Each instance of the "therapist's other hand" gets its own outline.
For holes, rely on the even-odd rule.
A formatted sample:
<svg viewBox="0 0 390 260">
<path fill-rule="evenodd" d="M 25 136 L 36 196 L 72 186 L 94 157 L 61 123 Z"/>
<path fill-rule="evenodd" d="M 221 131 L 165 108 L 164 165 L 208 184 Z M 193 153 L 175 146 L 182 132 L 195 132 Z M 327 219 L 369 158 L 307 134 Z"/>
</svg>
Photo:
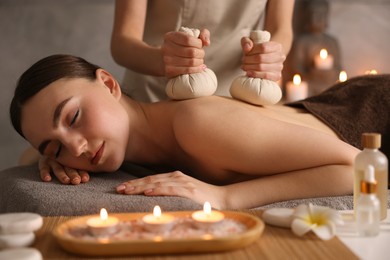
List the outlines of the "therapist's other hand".
<svg viewBox="0 0 390 260">
<path fill-rule="evenodd" d="M 241 39 L 241 44 L 243 51 L 244 55 L 242 61 L 242 66 L 241 68 L 245 71 L 247 76 L 265 79 L 275 81 L 275 82 L 280 80 L 282 76 L 283 62 L 285 61 L 286 57 L 283 52 L 283 48 L 280 43 L 271 41 L 259 44 L 254 44 L 252 40 L 246 36 Z"/>
<path fill-rule="evenodd" d="M 210 45 L 210 32 L 206 29 L 202 29 L 198 38 L 191 36 L 184 32 L 167 32 L 164 37 L 164 42 L 161 47 L 165 69 L 165 77 L 171 78 L 185 74 L 199 73 L 207 68 L 204 62 L 205 52 L 203 47 Z"/>
<path fill-rule="evenodd" d="M 70 184 L 77 185 L 81 183 L 85 183 L 89 181 L 90 177 L 87 171 L 82 170 L 78 170 L 63 166 L 53 159 L 49 157 L 45 156 L 41 156 L 39 160 L 39 166 L 40 176 L 43 182 L 50 182 L 52 179 L 51 172 L 53 172 L 56 177 L 61 183 L 66 184 Z"/>
</svg>

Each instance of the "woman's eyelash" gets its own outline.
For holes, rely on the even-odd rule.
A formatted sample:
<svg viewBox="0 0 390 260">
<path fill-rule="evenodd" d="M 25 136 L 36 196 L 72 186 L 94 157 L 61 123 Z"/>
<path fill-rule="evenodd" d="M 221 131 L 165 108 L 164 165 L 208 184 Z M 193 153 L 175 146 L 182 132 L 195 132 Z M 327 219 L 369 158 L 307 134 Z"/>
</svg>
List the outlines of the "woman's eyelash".
<svg viewBox="0 0 390 260">
<path fill-rule="evenodd" d="M 77 110 L 75 114 L 70 123 L 70 126 L 72 126 L 75 122 L 77 118 L 79 115 L 79 110 Z"/>
<path fill-rule="evenodd" d="M 77 119 L 79 115 L 79 110 L 77 110 L 70 123 L 70 126 L 72 126 L 75 122 Z M 61 152 L 62 148 L 62 144 L 59 144 L 57 151 L 55 153 L 55 158 L 58 158 Z"/>
</svg>

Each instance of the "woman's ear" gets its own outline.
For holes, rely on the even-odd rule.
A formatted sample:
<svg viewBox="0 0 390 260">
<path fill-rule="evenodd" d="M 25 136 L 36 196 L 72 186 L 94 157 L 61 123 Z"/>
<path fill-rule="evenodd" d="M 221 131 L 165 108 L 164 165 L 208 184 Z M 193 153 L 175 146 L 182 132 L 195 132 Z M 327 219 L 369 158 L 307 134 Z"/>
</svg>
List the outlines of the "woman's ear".
<svg viewBox="0 0 390 260">
<path fill-rule="evenodd" d="M 103 84 L 104 84 L 104 86 L 108 88 L 110 92 L 115 98 L 119 100 L 121 96 L 121 89 L 119 84 L 117 81 L 110 73 L 103 69 L 97 69 L 95 73 L 96 73 L 96 79 Z"/>
</svg>

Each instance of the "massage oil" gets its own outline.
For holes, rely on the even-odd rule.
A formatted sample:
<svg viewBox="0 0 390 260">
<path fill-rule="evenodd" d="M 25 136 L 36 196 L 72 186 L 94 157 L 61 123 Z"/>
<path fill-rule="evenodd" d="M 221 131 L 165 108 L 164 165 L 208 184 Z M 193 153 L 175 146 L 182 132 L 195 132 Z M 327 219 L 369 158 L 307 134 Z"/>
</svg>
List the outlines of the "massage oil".
<svg viewBox="0 0 390 260">
<path fill-rule="evenodd" d="M 356 204 L 358 199 L 360 195 L 360 184 L 364 177 L 364 173 L 368 166 L 369 165 L 373 165 L 375 173 L 375 178 L 377 182 L 377 196 L 380 201 L 380 219 L 382 220 L 387 217 L 388 176 L 388 162 L 387 158 L 379 149 L 381 145 L 381 135 L 377 133 L 362 133 L 362 139 L 363 151 L 358 154 L 355 159 L 355 163 L 354 168 L 355 168 L 354 183 L 354 203 L 355 215 L 356 213 Z"/>
</svg>

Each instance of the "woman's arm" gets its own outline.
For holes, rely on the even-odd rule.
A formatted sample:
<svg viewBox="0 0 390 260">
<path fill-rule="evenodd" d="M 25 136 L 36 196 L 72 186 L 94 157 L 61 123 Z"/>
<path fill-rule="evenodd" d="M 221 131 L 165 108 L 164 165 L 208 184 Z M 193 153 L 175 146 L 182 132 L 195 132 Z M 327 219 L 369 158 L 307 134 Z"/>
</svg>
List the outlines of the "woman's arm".
<svg viewBox="0 0 390 260">
<path fill-rule="evenodd" d="M 115 9 L 115 18 L 113 31 L 111 41 L 111 52 L 114 59 L 119 65 L 140 73 L 156 76 L 174 77 L 181 74 L 196 73 L 203 71 L 205 67 L 203 59 L 205 54 L 203 47 L 209 44 L 210 35 L 208 30 L 203 30 L 199 39 L 188 35 L 182 32 L 167 32 L 161 40 L 161 46 L 152 46 L 143 41 L 145 26 L 145 21 L 147 14 L 147 0 L 116 0 Z"/>
<path fill-rule="evenodd" d="M 353 190 L 353 167 L 350 165 L 329 165 L 296 171 L 253 179 L 224 186 L 218 186 L 206 183 L 184 174 L 179 171 L 163 174 L 152 175 L 144 178 L 136 179 L 120 184 L 116 189 L 118 193 L 127 194 L 144 194 L 150 196 L 178 196 L 190 199 L 202 205 L 205 201 L 209 201 L 214 208 L 221 209 L 241 209 L 258 207 L 276 202 L 297 199 L 330 196 L 334 196 L 351 194 Z"/>
</svg>

